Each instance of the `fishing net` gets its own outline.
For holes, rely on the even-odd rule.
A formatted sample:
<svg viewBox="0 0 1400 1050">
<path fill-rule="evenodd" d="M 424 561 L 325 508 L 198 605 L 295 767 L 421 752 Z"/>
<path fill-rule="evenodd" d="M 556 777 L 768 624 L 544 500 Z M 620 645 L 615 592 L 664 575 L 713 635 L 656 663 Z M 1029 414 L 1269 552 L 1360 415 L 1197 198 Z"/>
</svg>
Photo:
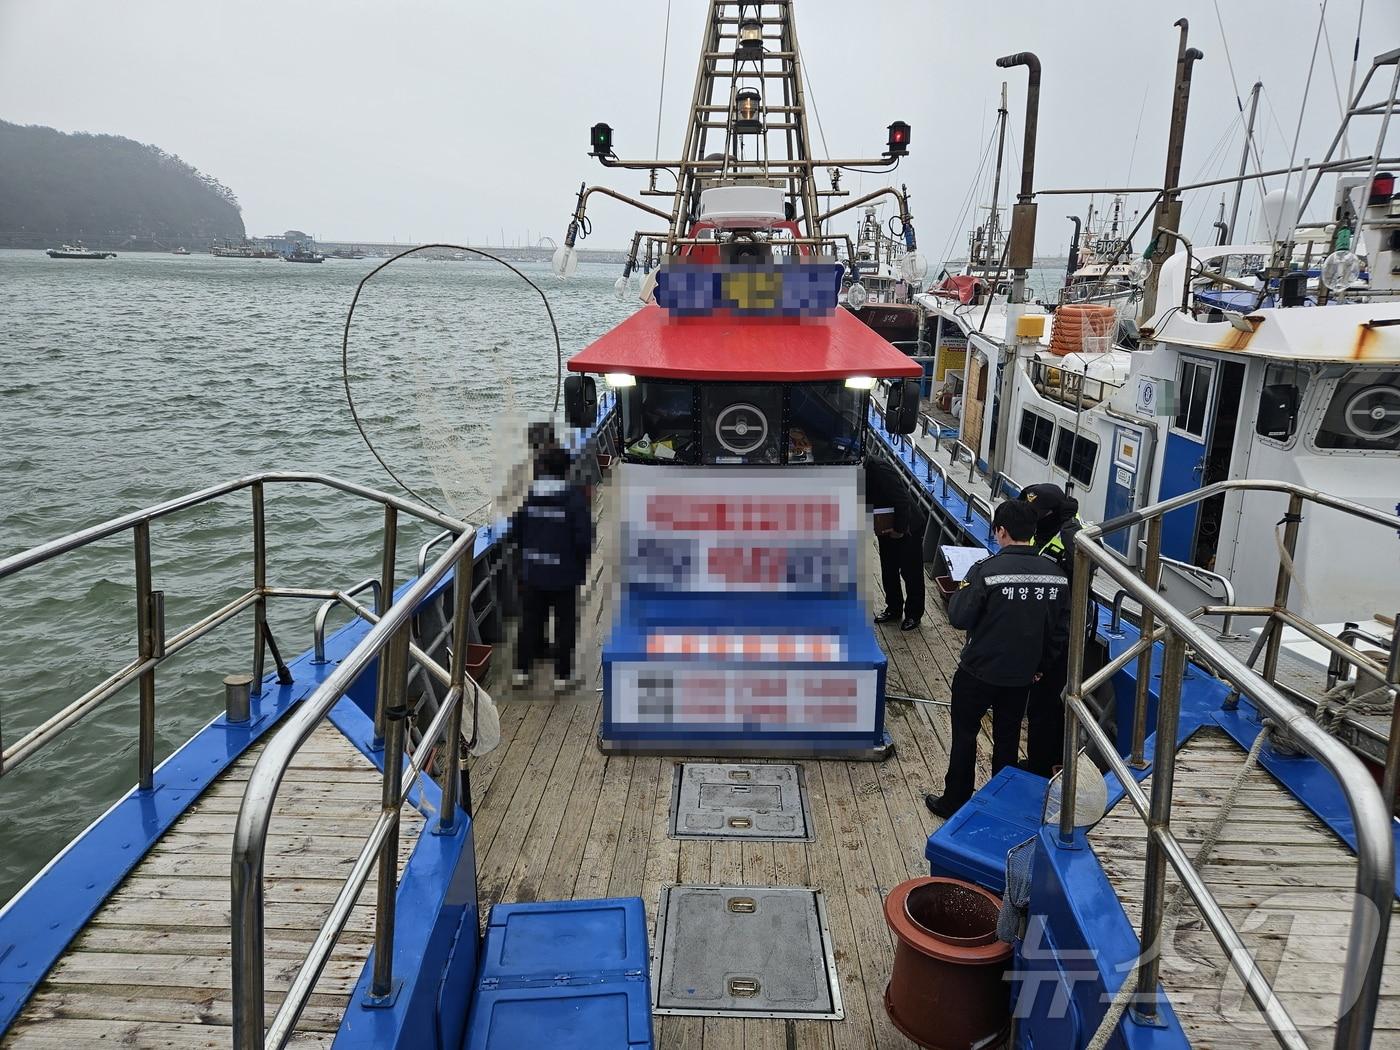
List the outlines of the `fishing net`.
<svg viewBox="0 0 1400 1050">
<path fill-rule="evenodd" d="M 1084 750 L 1080 750 L 1076 759 L 1076 777 L 1075 796 L 1073 800 L 1073 821 L 1076 828 L 1092 827 L 1103 817 L 1107 807 L 1107 785 L 1101 772 Z M 1063 802 L 1063 775 L 1061 771 L 1052 778 L 1047 789 L 1042 816 L 1042 824 L 1055 825 L 1060 822 Z"/>
<path fill-rule="evenodd" d="M 1003 942 L 1014 943 L 1023 938 L 1026 927 L 1031 890 L 1032 870 L 1036 841 L 1033 837 L 1009 849 L 1007 853 L 1005 867 L 1006 884 L 997 923 L 997 938 Z"/>
</svg>

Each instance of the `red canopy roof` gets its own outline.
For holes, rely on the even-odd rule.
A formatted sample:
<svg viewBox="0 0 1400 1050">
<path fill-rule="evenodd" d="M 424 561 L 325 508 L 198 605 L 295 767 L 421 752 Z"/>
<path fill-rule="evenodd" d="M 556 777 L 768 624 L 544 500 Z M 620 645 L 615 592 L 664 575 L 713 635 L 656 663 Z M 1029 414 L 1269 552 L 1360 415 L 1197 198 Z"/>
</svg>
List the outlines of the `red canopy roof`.
<svg viewBox="0 0 1400 1050">
<path fill-rule="evenodd" d="M 808 381 L 864 376 L 884 378 L 921 376 L 921 367 L 843 308 L 821 317 L 760 319 L 710 316 L 676 319 L 659 307 L 649 304 L 573 357 L 567 363 L 571 372 L 624 373 L 645 377 L 703 380 Z"/>
</svg>

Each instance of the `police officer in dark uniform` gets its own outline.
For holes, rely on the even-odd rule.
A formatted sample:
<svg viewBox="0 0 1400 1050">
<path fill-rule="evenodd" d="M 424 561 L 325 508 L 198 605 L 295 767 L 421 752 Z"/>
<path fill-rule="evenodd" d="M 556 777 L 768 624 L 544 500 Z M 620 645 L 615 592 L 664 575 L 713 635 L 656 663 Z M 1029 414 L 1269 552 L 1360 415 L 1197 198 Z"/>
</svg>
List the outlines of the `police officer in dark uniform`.
<svg viewBox="0 0 1400 1050">
<path fill-rule="evenodd" d="M 952 742 L 943 795 L 926 795 L 926 805 L 936 816 L 950 818 L 973 794 L 977 735 L 984 715 L 990 710 L 993 716 L 992 773 L 1017 762 L 1021 727 L 1029 688 L 1059 660 L 1067 639 L 1069 581 L 1055 564 L 1037 555 L 1032 545 L 1036 521 L 1031 503 L 1008 499 L 997 507 L 992 520 L 993 536 L 1001 550 L 973 566 L 949 602 L 948 617 L 952 626 L 967 631 L 967 639 L 952 684 Z"/>
<path fill-rule="evenodd" d="M 1063 752 L 1064 715 L 1063 694 L 1066 684 L 1068 651 L 1065 647 L 1057 659 L 1031 687 L 1027 701 L 1027 754 L 1025 769 L 1048 779 L 1061 760 Z M 1074 535 L 1083 526 L 1078 516 L 1078 502 L 1054 483 L 1042 483 L 1025 487 L 1019 496 L 1036 512 L 1036 529 L 1033 545 L 1038 555 L 1053 561 L 1072 582 L 1073 568 Z M 1070 611 L 1066 604 L 1066 619 Z"/>
<path fill-rule="evenodd" d="M 885 595 L 885 608 L 873 618 L 877 624 L 899 621 L 902 630 L 909 631 L 919 627 L 925 609 L 925 586 L 923 566 L 923 538 L 928 519 L 921 505 L 910 494 L 908 486 L 896 467 L 882 459 L 871 455 L 865 462 L 865 493 L 867 502 L 872 509 L 889 511 L 888 518 L 881 517 L 876 524 L 882 585 Z"/>
</svg>

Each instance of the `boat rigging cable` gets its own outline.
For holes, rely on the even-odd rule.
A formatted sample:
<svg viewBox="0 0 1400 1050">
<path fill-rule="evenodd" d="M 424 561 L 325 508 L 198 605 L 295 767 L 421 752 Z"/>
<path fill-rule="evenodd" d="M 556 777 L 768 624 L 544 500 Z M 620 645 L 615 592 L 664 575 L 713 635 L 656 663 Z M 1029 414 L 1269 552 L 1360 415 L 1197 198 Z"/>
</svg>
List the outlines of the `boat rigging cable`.
<svg viewBox="0 0 1400 1050">
<path fill-rule="evenodd" d="M 669 30 L 671 15 L 671 0 L 667 0 L 665 27 L 663 37 L 663 46 L 656 131 L 656 144 L 654 150 L 654 155 L 660 157 L 660 147 L 661 127 L 666 79 L 666 73 L 669 42 Z"/>
<path fill-rule="evenodd" d="M 342 379 L 347 403 L 356 427 L 367 448 L 383 468 L 398 485 L 417 500 L 441 514 L 446 513 L 414 489 L 398 475 L 375 447 L 359 415 L 350 384 L 348 365 L 348 342 L 352 322 L 362 291 L 371 279 L 398 260 L 426 250 L 437 249 L 471 253 L 506 267 L 534 290 L 540 297 L 552 330 L 556 353 L 556 381 L 552 413 L 558 413 L 562 383 L 562 348 L 558 328 L 547 297 L 541 288 L 525 274 L 508 262 L 489 252 L 469 246 L 446 243 L 429 243 L 410 248 L 389 258 L 367 273 L 358 283 L 345 319 L 342 338 Z M 465 516 L 468 521 L 492 502 L 488 500 Z"/>
</svg>

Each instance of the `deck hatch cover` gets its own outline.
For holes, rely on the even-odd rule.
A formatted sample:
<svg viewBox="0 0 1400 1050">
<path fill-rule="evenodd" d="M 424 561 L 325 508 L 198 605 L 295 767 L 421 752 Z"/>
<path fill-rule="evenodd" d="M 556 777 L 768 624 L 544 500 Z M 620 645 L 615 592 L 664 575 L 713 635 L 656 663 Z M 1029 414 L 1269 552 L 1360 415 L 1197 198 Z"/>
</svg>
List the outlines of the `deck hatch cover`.
<svg viewBox="0 0 1400 1050">
<path fill-rule="evenodd" d="M 759 840 L 807 840 L 811 839 L 806 789 L 801 767 L 795 764 L 747 764 L 687 762 L 676 765 L 670 816 L 670 835 L 682 839 L 715 838 L 741 838 Z"/>
<path fill-rule="evenodd" d="M 662 890 L 657 933 L 658 952 L 653 983 L 656 1013 L 738 1017 L 840 1019 L 844 1016 L 821 892 L 805 888 L 674 886 Z"/>
</svg>

